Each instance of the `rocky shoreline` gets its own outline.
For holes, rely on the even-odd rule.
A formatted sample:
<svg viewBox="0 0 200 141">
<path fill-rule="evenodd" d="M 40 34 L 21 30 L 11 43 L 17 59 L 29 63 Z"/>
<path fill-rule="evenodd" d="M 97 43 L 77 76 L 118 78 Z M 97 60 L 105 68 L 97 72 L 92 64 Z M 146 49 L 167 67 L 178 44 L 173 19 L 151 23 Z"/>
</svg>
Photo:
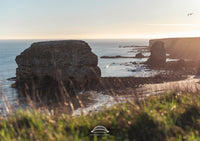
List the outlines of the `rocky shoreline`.
<svg viewBox="0 0 200 141">
<path fill-rule="evenodd" d="M 73 99 L 81 91 L 94 91 L 101 92 L 106 94 L 110 94 L 114 93 L 119 95 L 122 94 L 122 95 L 130 93 L 130 91 L 125 91 L 130 88 L 132 91 L 142 85 L 147 84 L 151 84 L 182 80 L 186 79 L 187 75 L 196 74 L 198 71 L 198 62 L 191 62 L 182 60 L 170 62 L 166 62 L 167 57 L 162 42 L 154 44 L 155 49 L 151 48 L 151 55 L 148 61 L 144 63 L 148 67 L 153 70 L 160 70 L 160 73 L 154 76 L 148 77 L 101 77 L 101 72 L 97 65 L 98 62 L 97 57 L 94 53 L 91 52 L 91 48 L 86 42 L 77 40 L 69 40 L 65 41 L 59 41 L 41 42 L 32 44 L 30 48 L 27 49 L 15 58 L 18 65 L 17 71 L 16 83 L 12 86 L 17 88 L 18 91 L 22 97 L 28 95 L 34 99 L 36 93 L 40 97 L 35 99 L 51 99 L 64 100 Z M 142 58 L 146 57 L 141 53 L 137 53 L 134 58 Z M 122 56 L 111 56 L 111 58 L 124 57 Z M 161 47 L 160 53 L 156 53 L 159 49 Z M 74 103 L 78 103 L 76 99 Z M 64 98 L 63 95 L 68 96 Z M 14 78 L 10 79 L 13 80 Z"/>
<path fill-rule="evenodd" d="M 30 105 L 30 100 L 40 107 L 42 106 L 46 106 L 59 108 L 61 105 L 72 102 L 75 109 L 79 108 L 83 106 L 86 107 L 90 104 L 95 104 L 95 98 L 101 97 L 101 99 L 112 98 L 119 96 L 123 98 L 127 96 L 134 97 L 141 96 L 145 93 L 142 88 L 148 85 L 148 86 L 164 83 L 169 83 L 187 79 L 189 75 L 194 75 L 199 74 L 200 62 L 196 60 L 179 59 L 178 61 L 166 61 L 169 56 L 167 56 L 165 50 L 161 49 L 161 53 L 156 53 L 158 49 L 149 49 L 151 54 L 147 62 L 142 61 L 140 62 L 128 62 L 120 65 L 129 66 L 144 67 L 150 71 L 154 70 L 160 73 L 146 77 L 135 77 L 131 76 L 127 77 L 102 77 L 101 72 L 97 65 L 98 61 L 97 56 L 92 52 L 90 47 L 86 42 L 77 40 L 69 40 L 65 41 L 59 41 L 41 42 L 32 44 L 31 47 L 22 52 L 16 59 L 18 65 L 17 72 L 17 77 L 8 80 L 15 81 L 17 82 L 11 86 L 17 89 L 18 97 L 20 99 L 26 99 L 19 102 L 23 105 Z M 148 58 L 142 55 L 144 47 L 141 47 L 137 52 L 133 58 L 139 58 L 137 59 Z M 66 107 L 66 111 L 70 111 L 70 103 Z M 129 71 L 137 72 L 137 70 L 126 70 Z M 155 46 L 162 47 L 162 45 L 153 45 Z"/>
</svg>

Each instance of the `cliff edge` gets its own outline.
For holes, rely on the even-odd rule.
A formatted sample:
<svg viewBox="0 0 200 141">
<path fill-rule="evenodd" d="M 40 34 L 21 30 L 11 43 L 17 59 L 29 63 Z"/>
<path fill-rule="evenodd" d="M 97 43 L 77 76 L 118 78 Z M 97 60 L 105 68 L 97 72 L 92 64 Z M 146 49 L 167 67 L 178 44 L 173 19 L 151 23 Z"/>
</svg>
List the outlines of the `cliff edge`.
<svg viewBox="0 0 200 141">
<path fill-rule="evenodd" d="M 149 41 L 149 47 L 151 48 L 154 43 L 158 41 L 162 41 L 164 43 L 164 47 L 169 54 L 174 58 L 178 58 L 191 59 L 196 60 L 200 59 L 200 37 L 195 37 L 197 38 L 171 38 L 157 39 L 153 39 Z"/>
</svg>

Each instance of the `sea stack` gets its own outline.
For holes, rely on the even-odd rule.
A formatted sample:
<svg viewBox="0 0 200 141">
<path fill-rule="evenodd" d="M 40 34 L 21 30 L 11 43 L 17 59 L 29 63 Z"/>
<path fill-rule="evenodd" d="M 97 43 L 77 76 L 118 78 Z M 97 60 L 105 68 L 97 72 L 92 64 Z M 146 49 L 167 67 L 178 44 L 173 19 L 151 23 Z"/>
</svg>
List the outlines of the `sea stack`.
<svg viewBox="0 0 200 141">
<path fill-rule="evenodd" d="M 151 67 L 163 67 L 166 63 L 166 51 L 164 47 L 164 43 L 162 41 L 158 41 L 154 43 L 150 49 L 151 54 L 148 60 L 148 65 Z"/>
<path fill-rule="evenodd" d="M 23 51 L 20 55 L 16 57 L 16 62 L 18 66 L 16 70 L 16 78 L 17 76 L 16 83 L 17 87 L 24 87 L 26 83 L 29 86 L 33 84 L 38 88 L 45 87 L 53 87 L 52 83 L 53 84 L 57 84 L 58 81 L 69 89 L 70 88 L 81 89 L 85 89 L 90 88 L 98 84 L 101 76 L 101 72 L 99 67 L 97 66 L 98 62 L 98 58 L 91 50 L 90 46 L 86 42 L 78 40 L 66 40 L 64 41 L 51 41 L 34 43 L 27 49 Z"/>
</svg>

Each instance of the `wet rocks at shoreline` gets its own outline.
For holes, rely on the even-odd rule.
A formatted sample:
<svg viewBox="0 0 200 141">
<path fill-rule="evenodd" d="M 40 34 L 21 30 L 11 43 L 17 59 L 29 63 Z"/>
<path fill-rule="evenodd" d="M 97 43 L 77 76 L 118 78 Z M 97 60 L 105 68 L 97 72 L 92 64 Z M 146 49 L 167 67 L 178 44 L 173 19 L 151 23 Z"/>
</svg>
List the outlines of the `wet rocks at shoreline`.
<svg viewBox="0 0 200 141">
<path fill-rule="evenodd" d="M 123 56 L 119 55 L 113 56 L 102 56 L 99 58 L 107 59 L 111 59 L 124 58 L 147 58 L 147 56 L 145 56 L 141 53 L 137 53 L 139 54 L 135 54 L 137 55 L 132 57 L 130 56 Z"/>
<path fill-rule="evenodd" d="M 134 57 L 130 57 L 118 55 L 114 56 L 101 56 L 100 58 L 108 59 L 121 58 L 136 58 Z"/>
<path fill-rule="evenodd" d="M 128 88 L 136 88 L 140 86 L 141 85 L 147 84 L 151 84 L 167 82 L 182 80 L 186 79 L 187 77 L 188 76 L 183 74 L 185 73 L 179 72 L 175 72 L 175 73 L 170 71 L 166 71 L 166 72 L 161 73 L 157 75 L 149 77 L 114 77 L 105 77 L 101 78 L 102 83 L 101 90 L 106 91 L 112 90 L 117 93 L 118 90 L 122 90 Z"/>
<path fill-rule="evenodd" d="M 145 48 L 143 47 L 147 48 L 149 46 L 142 46 L 136 45 L 133 45 L 129 46 L 119 46 L 119 48 L 134 48 L 136 47 L 141 48 Z"/>
</svg>

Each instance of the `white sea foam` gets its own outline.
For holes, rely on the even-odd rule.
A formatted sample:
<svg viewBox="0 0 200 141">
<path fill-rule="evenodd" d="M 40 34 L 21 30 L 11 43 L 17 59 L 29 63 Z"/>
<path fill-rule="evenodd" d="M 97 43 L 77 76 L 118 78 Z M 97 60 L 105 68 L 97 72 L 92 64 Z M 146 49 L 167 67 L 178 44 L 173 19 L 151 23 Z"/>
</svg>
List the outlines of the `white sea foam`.
<svg viewBox="0 0 200 141">
<path fill-rule="evenodd" d="M 93 93 L 92 95 L 91 93 L 90 99 L 94 100 L 95 102 L 88 105 L 87 106 L 86 108 L 79 108 L 74 111 L 72 115 L 75 116 L 81 115 L 82 114 L 86 114 L 90 112 L 93 112 L 102 110 L 102 109 L 107 107 L 107 108 L 115 104 L 114 102 L 114 98 L 112 96 L 101 94 L 103 93 Z"/>
</svg>

